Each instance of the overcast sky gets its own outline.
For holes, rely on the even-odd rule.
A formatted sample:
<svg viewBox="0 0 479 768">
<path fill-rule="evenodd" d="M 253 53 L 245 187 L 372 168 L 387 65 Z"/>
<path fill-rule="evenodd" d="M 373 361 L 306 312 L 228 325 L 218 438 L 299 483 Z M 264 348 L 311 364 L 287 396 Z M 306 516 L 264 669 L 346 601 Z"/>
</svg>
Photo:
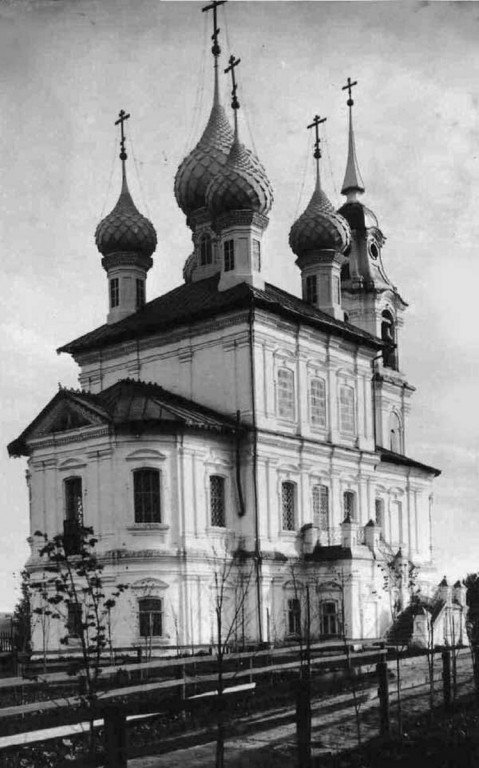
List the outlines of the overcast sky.
<svg viewBox="0 0 479 768">
<path fill-rule="evenodd" d="M 313 185 L 313 168 L 306 126 L 317 112 L 328 117 L 324 132 L 323 184 L 333 204 L 339 206 L 347 143 L 347 108 L 341 87 L 349 76 L 360 81 L 355 94 L 355 122 L 359 163 L 366 188 L 364 202 L 374 210 L 387 240 L 383 253 L 386 269 L 408 304 L 400 351 L 401 367 L 417 390 L 406 435 L 408 455 L 443 469 L 435 489 L 434 542 L 439 570 L 454 579 L 479 568 L 477 377 L 479 366 L 477 304 L 479 219 L 479 121 L 479 5 L 472 2 L 232 2 L 219 15 L 224 66 L 231 52 L 242 59 L 239 69 L 240 131 L 245 144 L 254 144 L 275 189 L 275 200 L 264 242 L 264 269 L 268 280 L 299 295 L 299 274 L 288 246 L 288 229 L 309 200 Z M 212 94 L 211 20 L 201 13 L 202 3 L 135 0 L 0 0 L 0 224 L 2 312 L 1 345 L 2 434 L 4 446 L 25 428 L 57 391 L 58 385 L 77 386 L 77 367 L 67 355 L 56 356 L 55 348 L 105 322 L 108 286 L 93 239 L 96 224 L 115 203 L 121 179 L 114 122 L 122 107 L 133 115 L 128 123 L 130 187 L 138 207 L 154 221 L 159 243 L 147 288 L 149 300 L 180 284 L 183 263 L 192 250 L 190 235 L 173 195 L 173 178 L 181 159 L 198 139 L 210 109 Z M 24 459 L 8 459 L 5 446 L 1 453 L 0 611 L 12 608 L 15 600 L 13 573 L 20 570 L 27 556 L 28 514 Z M 230 87 L 222 77 L 223 101 Z"/>
</svg>

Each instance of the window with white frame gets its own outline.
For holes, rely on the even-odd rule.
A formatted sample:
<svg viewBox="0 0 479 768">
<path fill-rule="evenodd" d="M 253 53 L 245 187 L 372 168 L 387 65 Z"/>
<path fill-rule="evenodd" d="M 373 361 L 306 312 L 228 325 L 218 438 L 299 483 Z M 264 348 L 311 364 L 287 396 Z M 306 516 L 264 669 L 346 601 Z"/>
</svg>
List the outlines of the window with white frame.
<svg viewBox="0 0 479 768">
<path fill-rule="evenodd" d="M 253 238 L 252 243 L 253 269 L 258 272 L 262 271 L 261 270 L 261 244 L 259 240 Z"/>
<path fill-rule="evenodd" d="M 356 520 L 357 513 L 356 506 L 356 492 L 348 490 L 344 492 L 343 497 L 343 511 L 345 519 L 348 517 L 352 520 Z"/>
<path fill-rule="evenodd" d="M 163 602 L 161 598 L 142 598 L 138 601 L 139 609 L 139 635 L 144 638 L 159 637 L 163 636 Z"/>
<path fill-rule="evenodd" d="M 296 506 L 296 487 L 294 483 L 288 481 L 282 482 L 281 491 L 282 521 L 282 529 L 285 531 L 295 531 Z"/>
<path fill-rule="evenodd" d="M 284 368 L 278 369 L 277 382 L 277 391 L 278 417 L 293 420 L 295 413 L 295 407 L 294 400 L 295 396 L 294 387 L 294 374 L 291 370 Z"/>
<path fill-rule="evenodd" d="M 289 598 L 287 602 L 287 624 L 288 634 L 299 636 L 301 633 L 301 610 L 300 599 L 296 598 Z"/>
<path fill-rule="evenodd" d="M 317 485 L 313 487 L 313 516 L 314 526 L 318 528 L 321 531 L 328 531 L 329 527 L 329 490 L 327 486 L 321 485 Z"/>
<path fill-rule="evenodd" d="M 311 304 L 316 304 L 318 299 L 317 284 L 317 275 L 310 275 L 306 277 L 306 301 Z"/>
<path fill-rule="evenodd" d="M 224 477 L 216 475 L 210 476 L 210 519 L 212 527 L 225 527 L 226 523 L 225 518 L 225 481 Z"/>
<path fill-rule="evenodd" d="M 351 435 L 355 434 L 355 419 L 354 396 L 354 390 L 351 386 L 341 385 L 339 389 L 339 424 L 341 433 Z"/>
<path fill-rule="evenodd" d="M 339 624 L 338 605 L 336 601 L 330 600 L 325 600 L 320 602 L 320 635 L 323 637 L 333 637 L 339 635 Z"/>
<path fill-rule="evenodd" d="M 324 380 L 320 378 L 313 378 L 310 383 L 310 412 L 311 424 L 316 427 L 326 428 L 326 385 Z"/>
<path fill-rule="evenodd" d="M 212 245 L 211 236 L 205 233 L 201 236 L 200 243 L 200 265 L 204 266 L 208 265 L 212 263 Z"/>
<path fill-rule="evenodd" d="M 134 511 L 135 523 L 161 523 L 160 473 L 157 469 L 144 468 L 133 471 L 134 481 Z"/>
<path fill-rule="evenodd" d="M 228 240 L 224 242 L 224 271 L 230 271 L 234 270 L 235 266 L 234 251 L 234 240 Z"/>
</svg>

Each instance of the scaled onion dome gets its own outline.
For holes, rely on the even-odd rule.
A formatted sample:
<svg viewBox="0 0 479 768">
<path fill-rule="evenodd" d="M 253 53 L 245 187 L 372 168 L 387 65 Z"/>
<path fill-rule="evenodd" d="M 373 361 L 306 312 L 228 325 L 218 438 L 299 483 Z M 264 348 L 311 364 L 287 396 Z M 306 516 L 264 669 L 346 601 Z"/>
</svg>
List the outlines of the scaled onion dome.
<svg viewBox="0 0 479 768">
<path fill-rule="evenodd" d="M 273 199 L 273 191 L 264 168 L 256 156 L 241 143 L 236 134 L 226 164 L 222 170 L 210 183 L 206 191 L 206 198 L 207 206 L 214 217 L 230 211 L 245 210 L 252 211 L 266 216 L 272 207 Z"/>
<path fill-rule="evenodd" d="M 305 211 L 291 227 L 289 238 L 290 247 L 297 256 L 301 256 L 308 252 L 322 250 L 333 250 L 344 253 L 350 245 L 351 237 L 350 228 L 347 221 L 341 215 L 336 213 L 332 205 L 319 185 L 319 176 L 311 199 Z"/>
<path fill-rule="evenodd" d="M 218 99 L 217 88 L 215 88 L 215 99 L 209 120 L 203 134 L 198 143 L 188 156 L 183 160 L 176 174 L 174 188 L 176 200 L 182 211 L 188 216 L 198 209 L 206 206 L 205 196 L 206 188 L 214 176 L 219 173 L 226 163 L 229 151 L 233 141 L 233 131 L 229 123 L 224 110 Z"/>
<path fill-rule="evenodd" d="M 150 258 L 157 246 L 157 237 L 156 232 L 151 222 L 139 212 L 135 206 L 128 188 L 124 168 L 123 170 L 123 179 L 121 192 L 118 200 L 112 211 L 98 224 L 95 234 L 95 241 L 98 249 L 103 256 L 119 252 L 140 254 Z"/>
</svg>

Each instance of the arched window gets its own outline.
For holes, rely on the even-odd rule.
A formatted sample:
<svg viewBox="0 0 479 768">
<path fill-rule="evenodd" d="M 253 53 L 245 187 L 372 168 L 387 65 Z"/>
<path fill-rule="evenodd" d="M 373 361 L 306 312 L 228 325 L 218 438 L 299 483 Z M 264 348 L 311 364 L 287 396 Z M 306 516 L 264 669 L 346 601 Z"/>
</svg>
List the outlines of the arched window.
<svg viewBox="0 0 479 768">
<path fill-rule="evenodd" d="M 341 434 L 353 435 L 355 432 L 355 418 L 354 395 L 354 389 L 349 386 L 340 386 L 339 393 L 339 422 Z"/>
<path fill-rule="evenodd" d="M 397 370 L 396 332 L 394 318 L 389 310 L 382 311 L 381 320 L 381 339 L 386 345 L 383 351 L 383 363 L 385 367 L 389 367 Z"/>
<path fill-rule="evenodd" d="M 160 475 L 160 472 L 155 469 L 139 469 L 134 471 L 134 507 L 135 523 L 161 523 Z"/>
<path fill-rule="evenodd" d="M 294 483 L 290 482 L 283 482 L 281 489 L 282 521 L 282 529 L 285 531 L 295 531 L 296 509 L 296 487 Z"/>
<path fill-rule="evenodd" d="M 310 387 L 310 413 L 311 423 L 313 426 L 325 428 L 326 426 L 326 385 L 324 380 L 319 378 L 315 378 L 311 380 Z"/>
<path fill-rule="evenodd" d="M 203 266 L 208 265 L 212 263 L 212 243 L 211 236 L 207 234 L 202 234 L 200 241 L 200 265 Z"/>
<path fill-rule="evenodd" d="M 221 476 L 212 475 L 214 476 L 210 476 L 210 517 L 211 525 L 215 527 L 225 527 L 226 523 L 225 518 L 225 479 Z"/>
<path fill-rule="evenodd" d="M 294 401 L 294 376 L 293 372 L 285 368 L 279 368 L 277 380 L 278 388 L 277 393 L 278 415 L 279 417 L 292 420 L 294 417 L 295 412 Z"/>
<path fill-rule="evenodd" d="M 396 453 L 402 453 L 402 431 L 401 422 L 399 417 L 397 413 L 391 412 L 389 420 L 389 449 Z"/>
<path fill-rule="evenodd" d="M 318 528 L 321 531 L 328 531 L 329 527 L 329 490 L 327 486 L 321 485 L 313 486 L 313 520 L 314 526 Z"/>
<path fill-rule="evenodd" d="M 161 637 L 163 634 L 163 601 L 159 598 L 143 598 L 139 600 L 139 632 L 141 637 L 149 638 L 152 637 Z"/>
<path fill-rule="evenodd" d="M 355 492 L 349 490 L 344 492 L 343 497 L 343 508 L 344 518 L 348 517 L 352 520 L 356 520 L 357 513 L 356 508 L 356 496 Z"/>
<path fill-rule="evenodd" d="M 326 600 L 320 602 L 320 633 L 321 637 L 333 637 L 339 635 L 339 626 L 338 605 L 336 601 L 330 600 Z"/>
</svg>

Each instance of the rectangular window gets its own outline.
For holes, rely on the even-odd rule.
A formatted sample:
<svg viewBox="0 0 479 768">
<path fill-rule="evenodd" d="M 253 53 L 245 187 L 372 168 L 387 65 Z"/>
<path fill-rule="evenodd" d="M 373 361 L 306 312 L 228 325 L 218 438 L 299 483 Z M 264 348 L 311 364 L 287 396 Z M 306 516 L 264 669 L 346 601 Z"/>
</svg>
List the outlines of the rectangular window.
<svg viewBox="0 0 479 768">
<path fill-rule="evenodd" d="M 160 477 L 160 471 L 152 469 L 142 469 L 134 471 L 134 503 L 135 523 L 161 523 Z"/>
<path fill-rule="evenodd" d="M 234 270 L 235 266 L 234 253 L 234 240 L 228 240 L 224 242 L 224 272 Z"/>
<path fill-rule="evenodd" d="M 294 401 L 294 376 L 293 372 L 284 368 L 278 369 L 278 416 L 282 418 L 293 420 L 295 412 Z"/>
<path fill-rule="evenodd" d="M 351 491 L 346 491 L 343 495 L 343 510 L 345 519 L 348 517 L 352 520 L 356 520 L 356 496 L 355 492 Z"/>
<path fill-rule="evenodd" d="M 136 308 L 138 309 L 145 305 L 145 282 L 140 279 L 136 279 Z"/>
<path fill-rule="evenodd" d="M 289 598 L 288 601 L 288 611 L 287 615 L 288 621 L 288 634 L 293 635 L 299 636 L 301 633 L 301 609 L 300 602 L 298 598 Z"/>
<path fill-rule="evenodd" d="M 119 278 L 112 278 L 110 281 L 110 307 L 113 308 L 119 306 Z"/>
<path fill-rule="evenodd" d="M 139 624 L 140 636 L 145 638 L 152 637 L 161 637 L 163 634 L 163 603 L 161 599 L 157 598 L 145 598 L 139 600 Z"/>
<path fill-rule="evenodd" d="M 262 271 L 261 270 L 261 242 L 253 238 L 252 245 L 253 265 L 253 269 L 258 272 Z"/>
<path fill-rule="evenodd" d="M 66 626 L 69 637 L 79 637 L 82 632 L 82 606 L 76 603 L 68 602 L 67 607 L 68 614 L 67 615 L 67 624 Z"/>
<path fill-rule="evenodd" d="M 326 387 L 324 379 L 312 379 L 310 386 L 310 413 L 311 423 L 313 426 L 325 428 L 326 426 Z"/>
<path fill-rule="evenodd" d="M 327 486 L 322 485 L 318 485 L 313 488 L 313 516 L 314 526 L 318 528 L 321 531 L 328 531 L 329 527 L 329 490 Z"/>
<path fill-rule="evenodd" d="M 339 626 L 337 608 L 336 602 L 332 601 L 325 601 L 320 604 L 320 632 L 321 636 L 326 637 L 337 636 L 339 633 Z"/>
<path fill-rule="evenodd" d="M 82 492 L 82 477 L 72 477 L 66 479 L 64 482 L 64 500 L 65 520 L 77 522 L 81 524 L 83 519 Z"/>
<path fill-rule="evenodd" d="M 333 299 L 334 303 L 339 305 L 341 303 L 340 294 L 340 280 L 338 276 L 334 276 L 333 279 Z"/>
<path fill-rule="evenodd" d="M 296 488 L 294 483 L 288 482 L 283 482 L 281 492 L 282 514 L 282 529 L 285 531 L 295 531 L 295 520 L 296 516 L 295 512 L 296 494 Z"/>
<path fill-rule="evenodd" d="M 316 304 L 318 299 L 317 288 L 317 275 L 311 275 L 306 277 L 306 301 L 312 304 Z"/>
<path fill-rule="evenodd" d="M 376 498 L 375 503 L 375 522 L 378 527 L 384 530 L 384 500 L 380 498 Z"/>
<path fill-rule="evenodd" d="M 339 397 L 340 401 L 339 403 L 340 429 L 341 433 L 353 435 L 355 432 L 355 420 L 354 397 L 354 388 L 347 386 L 340 386 Z"/>
<path fill-rule="evenodd" d="M 215 527 L 225 527 L 225 479 L 220 476 L 210 476 L 210 513 L 211 525 Z"/>
</svg>

